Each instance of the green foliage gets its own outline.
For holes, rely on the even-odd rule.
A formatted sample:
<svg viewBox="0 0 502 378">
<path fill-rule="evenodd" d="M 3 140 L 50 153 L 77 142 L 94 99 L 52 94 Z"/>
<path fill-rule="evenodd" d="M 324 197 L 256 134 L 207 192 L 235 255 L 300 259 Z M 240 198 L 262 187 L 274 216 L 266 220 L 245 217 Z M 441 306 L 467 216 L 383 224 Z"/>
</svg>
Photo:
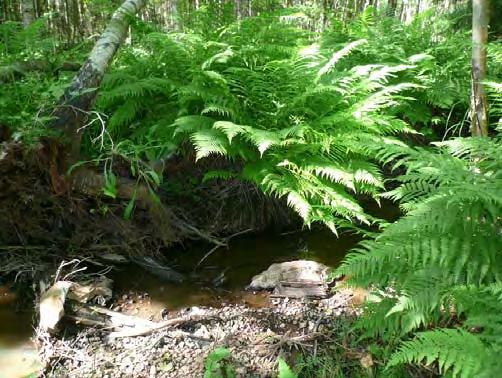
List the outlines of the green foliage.
<svg viewBox="0 0 502 378">
<path fill-rule="evenodd" d="M 378 301 L 368 304 L 364 316 L 358 323 L 357 327 L 365 330 L 367 336 L 379 336 L 389 340 L 395 337 L 407 337 L 410 333 L 433 327 L 444 327 L 432 331 L 420 332 L 413 340 L 405 342 L 389 363 L 388 368 L 403 362 L 430 363 L 436 360 L 441 371 L 463 376 L 494 376 L 500 367 L 496 357 L 502 348 L 502 341 L 498 336 L 502 330 L 501 302 L 502 254 L 501 220 L 502 206 L 502 139 L 498 136 L 492 139 L 482 138 L 457 139 L 436 144 L 438 150 L 416 149 L 402 149 L 389 154 L 399 159 L 397 166 L 403 165 L 407 172 L 396 180 L 401 184 L 385 196 L 400 202 L 406 216 L 387 227 L 375 240 L 363 242 L 360 248 L 349 255 L 336 273 L 351 276 L 351 283 L 358 285 L 373 285 Z M 379 157 L 389 159 L 388 151 Z"/>
<path fill-rule="evenodd" d="M 293 372 L 286 362 L 282 357 L 278 357 L 278 369 L 279 375 L 278 373 L 278 378 L 298 378 L 298 375 Z"/>
<path fill-rule="evenodd" d="M 384 163 L 407 171 L 393 182 L 398 186 L 384 196 L 400 203 L 406 215 L 348 256 L 338 273 L 350 276 L 353 284 L 374 287 L 375 302 L 369 303 L 357 326 L 368 337 L 380 337 L 390 342 L 405 340 L 386 366 L 391 375 L 404 363 L 436 364 L 441 373 L 464 376 L 495 376 L 500 369 L 502 318 L 502 221 L 502 137 L 491 139 L 455 139 L 435 144 L 434 148 L 408 148 L 398 137 L 419 130 L 431 138 L 440 124 L 440 135 L 462 134 L 469 102 L 470 32 L 459 27 L 458 19 L 428 10 L 406 24 L 367 9 L 352 20 L 337 20 L 318 5 L 282 11 L 280 1 L 253 1 L 252 8 L 262 16 L 236 20 L 233 2 L 209 2 L 192 11 L 188 2 L 179 3 L 180 32 L 159 32 L 158 27 L 135 21 L 132 43 L 124 46 L 105 79 L 94 111 L 85 128 L 83 152 L 105 171 L 104 195 L 117 197 L 117 165 L 126 165 L 132 178 L 145 183 L 152 196 L 164 180 L 155 164 L 177 154 L 195 155 L 197 160 L 225 157 L 232 168 L 206 171 L 203 180 L 250 180 L 269 195 L 284 198 L 308 225 L 320 221 L 331 229 L 357 224 L 372 225 L 376 220 L 365 213 L 356 198 L 363 194 L 378 201 L 386 183 L 379 167 Z M 47 32 L 43 18 L 24 30 L 19 23 L 6 22 L 0 25 L 0 123 L 13 128 L 15 138 L 30 141 L 49 132 L 44 125 L 50 116 L 39 116 L 60 97 L 71 77 L 57 69 L 64 59 L 81 60 L 86 44 L 66 50 Z M 493 128 L 500 131 L 502 46 L 499 40 L 488 45 L 490 79 L 487 86 L 492 105 L 490 112 Z M 206 358 L 206 377 L 235 376 L 226 348 L 218 348 Z M 346 373 L 325 359 L 312 361 L 306 370 L 324 366 L 328 377 Z M 283 360 L 278 361 L 280 377 L 295 376 Z M 50 68 L 28 72 L 23 64 L 36 61 Z M 109 2 L 100 0 L 92 1 L 98 11 L 109 10 Z M 132 217 L 135 195 L 125 207 L 124 218 Z M 167 180 L 166 191 L 186 190 Z M 326 18 L 333 18 L 329 28 L 319 33 Z"/>
<path fill-rule="evenodd" d="M 375 197 L 383 186 L 381 175 L 367 147 L 369 141 L 385 143 L 399 143 L 389 135 L 413 131 L 402 121 L 393 116 L 389 110 L 398 103 L 408 99 L 402 92 L 418 88 L 416 84 L 393 80 L 403 71 L 416 69 L 414 64 L 356 66 L 349 69 L 337 69 L 338 63 L 352 50 L 367 45 L 363 39 L 338 50 L 328 47 L 322 49 L 310 39 L 309 33 L 278 17 L 248 18 L 223 30 L 217 41 L 208 41 L 199 36 L 149 34 L 142 42 L 141 54 L 125 52 L 120 67 L 124 67 L 109 75 L 100 96 L 99 107 L 113 110 L 108 129 L 113 139 L 128 139 L 134 144 L 158 146 L 149 150 L 149 156 L 140 153 L 136 158 L 157 159 L 168 151 L 168 142 L 180 146 L 190 141 L 196 151 L 196 158 L 201 159 L 216 155 L 226 156 L 229 160 L 241 162 L 242 171 L 227 173 L 226 177 L 237 177 L 257 183 L 266 193 L 284 198 L 307 223 L 322 222 L 335 231 L 337 226 L 353 221 L 369 224 L 374 220 L 365 214 L 354 198 L 354 193 L 363 193 Z M 179 59 L 166 66 L 167 57 Z"/>
<path fill-rule="evenodd" d="M 46 122 L 50 119 L 50 115 L 44 113 L 44 109 L 50 107 L 63 93 L 73 73 L 61 72 L 62 63 L 66 61 L 77 62 L 82 59 L 82 52 L 87 49 L 86 43 L 69 48 L 62 48 L 53 36 L 48 34 L 46 26 L 47 20 L 42 17 L 26 28 L 16 22 L 6 22 L 0 25 L 0 123 L 9 127 L 13 132 L 14 138 L 29 143 L 37 141 L 40 136 L 46 135 L 52 132 L 45 127 Z"/>
<path fill-rule="evenodd" d="M 388 367 L 404 363 L 420 363 L 424 362 L 427 365 L 437 361 L 440 372 L 445 373 L 451 370 L 452 376 L 469 377 L 491 377 L 501 367 L 497 362 L 498 356 L 493 354 L 493 351 L 487 351 L 486 347 L 478 337 L 464 330 L 458 329 L 440 329 L 437 330 L 419 333 L 415 339 L 403 343 L 399 351 L 394 354 L 388 365 Z"/>
<path fill-rule="evenodd" d="M 205 370 L 204 374 L 204 378 L 229 378 L 236 377 L 235 371 L 232 365 L 229 364 L 227 360 L 231 355 L 230 349 L 220 347 L 211 352 L 206 358 L 204 366 Z"/>
</svg>

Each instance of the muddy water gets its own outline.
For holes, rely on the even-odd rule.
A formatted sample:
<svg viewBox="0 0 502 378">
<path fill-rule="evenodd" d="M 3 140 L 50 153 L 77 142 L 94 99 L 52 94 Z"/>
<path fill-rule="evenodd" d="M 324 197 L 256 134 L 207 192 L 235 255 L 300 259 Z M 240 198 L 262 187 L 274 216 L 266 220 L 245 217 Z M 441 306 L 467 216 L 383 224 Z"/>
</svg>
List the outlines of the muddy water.
<svg viewBox="0 0 502 378">
<path fill-rule="evenodd" d="M 272 263 L 303 259 L 315 260 L 334 267 L 338 265 L 348 251 L 360 240 L 358 236 L 351 234 L 343 234 L 338 238 L 328 231 L 312 231 L 274 235 L 242 236 L 231 241 L 228 248 L 217 249 L 198 266 L 199 261 L 212 248 L 208 246 L 197 246 L 178 253 L 171 266 L 188 277 L 187 283 L 173 284 L 166 283 L 138 267 L 130 265 L 115 273 L 113 278 L 116 289 L 120 296 L 130 294 L 134 296 L 143 293 L 149 293 L 150 316 L 165 309 L 170 311 L 192 306 L 218 306 L 224 303 L 244 303 L 251 306 L 259 307 L 268 305 L 268 295 L 252 295 L 244 290 L 253 276 L 268 268 Z M 140 298 L 140 303 L 131 304 L 140 314 L 143 302 Z"/>
<path fill-rule="evenodd" d="M 31 336 L 33 329 L 31 325 L 32 323 L 32 313 L 28 311 L 20 311 L 17 301 L 16 293 L 7 285 L 2 285 L 0 288 L 0 350 L 3 348 L 13 346 L 26 340 Z"/>
<path fill-rule="evenodd" d="M 175 259 L 170 266 L 188 276 L 187 282 L 180 284 L 168 284 L 136 266 L 127 266 L 114 274 L 115 289 L 121 295 L 149 293 L 148 301 L 152 312 L 157 313 L 163 309 L 177 310 L 185 307 L 207 305 L 216 307 L 226 302 L 236 303 L 244 303 L 251 306 L 268 306 L 268 296 L 252 295 L 244 290 L 253 276 L 268 268 L 272 263 L 289 261 L 297 259 L 307 259 L 317 261 L 332 267 L 338 266 L 348 251 L 360 241 L 360 237 L 352 233 L 342 233 L 337 237 L 328 230 L 311 230 L 313 231 L 294 232 L 282 234 L 266 234 L 241 236 L 231 240 L 229 248 L 219 248 L 199 265 L 201 258 L 210 250 L 212 246 L 202 245 L 175 252 Z M 380 208 L 373 202 L 364 206 L 366 211 L 374 216 L 391 221 L 396 219 L 400 216 L 398 207 L 385 200 Z M 144 301 L 140 298 L 139 303 L 130 305 L 139 311 Z"/>
</svg>

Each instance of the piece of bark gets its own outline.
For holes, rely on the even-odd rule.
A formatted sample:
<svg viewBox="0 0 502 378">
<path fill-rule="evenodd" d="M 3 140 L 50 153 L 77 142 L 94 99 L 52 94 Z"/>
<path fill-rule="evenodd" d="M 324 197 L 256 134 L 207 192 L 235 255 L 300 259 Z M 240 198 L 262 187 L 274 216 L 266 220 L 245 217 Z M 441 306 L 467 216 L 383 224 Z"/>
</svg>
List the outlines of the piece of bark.
<svg viewBox="0 0 502 378">
<path fill-rule="evenodd" d="M 64 315 L 64 305 L 66 298 L 68 292 L 73 283 L 68 281 L 58 281 L 46 291 L 42 295 L 40 300 L 39 309 L 40 315 L 39 328 L 45 331 L 54 332 L 59 321 Z"/>
<path fill-rule="evenodd" d="M 285 286 L 297 288 L 310 287 L 314 287 L 325 286 L 324 282 L 309 280 L 304 280 L 300 281 L 281 281 L 279 286 Z"/>
<path fill-rule="evenodd" d="M 104 276 L 100 276 L 99 278 L 89 281 L 85 283 L 74 283 L 70 289 L 68 294 L 68 298 L 77 301 L 81 303 L 86 303 L 95 298 L 100 297 L 104 299 L 103 302 L 105 302 L 112 297 L 112 281 Z"/>
</svg>

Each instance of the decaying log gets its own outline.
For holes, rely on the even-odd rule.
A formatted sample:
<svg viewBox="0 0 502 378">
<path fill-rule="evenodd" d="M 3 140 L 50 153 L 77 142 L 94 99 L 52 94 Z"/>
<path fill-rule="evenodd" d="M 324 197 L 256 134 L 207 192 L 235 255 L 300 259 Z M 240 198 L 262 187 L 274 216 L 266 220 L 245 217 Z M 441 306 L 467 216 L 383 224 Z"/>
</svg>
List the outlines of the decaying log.
<svg viewBox="0 0 502 378">
<path fill-rule="evenodd" d="M 19 79 L 31 72 L 40 72 L 57 75 L 62 71 L 78 71 L 82 65 L 77 62 L 71 62 L 67 61 L 57 65 L 55 65 L 46 60 L 31 60 L 33 61 L 21 62 L 15 62 L 4 66 L 0 66 L 0 83 L 8 83 Z"/>
<path fill-rule="evenodd" d="M 104 175 L 86 167 L 78 167 L 73 172 L 70 178 L 72 190 L 90 196 L 95 197 L 101 195 L 106 183 L 106 179 Z M 117 197 L 123 199 L 130 199 L 134 197 L 142 208 L 153 201 L 148 189 L 146 185 L 138 184 L 136 180 L 120 177 L 118 177 L 116 185 L 117 193 Z"/>
</svg>

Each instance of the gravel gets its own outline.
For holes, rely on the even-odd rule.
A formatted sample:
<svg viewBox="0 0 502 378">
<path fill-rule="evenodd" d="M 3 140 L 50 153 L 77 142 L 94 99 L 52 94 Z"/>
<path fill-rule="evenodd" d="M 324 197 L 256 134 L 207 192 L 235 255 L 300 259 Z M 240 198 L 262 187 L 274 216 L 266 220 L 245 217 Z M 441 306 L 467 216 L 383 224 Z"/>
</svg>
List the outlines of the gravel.
<svg viewBox="0 0 502 378">
<path fill-rule="evenodd" d="M 212 319 L 160 331 L 144 336 L 108 340 L 106 331 L 90 328 L 82 328 L 71 334 L 61 335 L 44 340 L 42 352 L 45 357 L 50 356 L 50 362 L 45 371 L 46 377 L 107 377 L 111 378 L 126 377 L 161 377 L 165 378 L 184 377 L 204 377 L 204 361 L 207 355 L 217 347 L 228 347 L 232 353 L 232 362 L 239 377 L 277 377 L 277 358 L 279 354 L 287 355 L 294 348 L 308 348 L 314 345 L 314 339 L 321 342 L 328 337 L 337 317 L 356 314 L 355 308 L 351 303 L 353 293 L 342 288 L 329 298 L 317 300 L 293 299 L 272 299 L 270 307 L 254 308 L 239 304 L 228 304 L 220 308 L 204 307 L 192 307 L 188 311 L 168 313 L 170 318 L 188 314 L 215 315 Z"/>
</svg>

